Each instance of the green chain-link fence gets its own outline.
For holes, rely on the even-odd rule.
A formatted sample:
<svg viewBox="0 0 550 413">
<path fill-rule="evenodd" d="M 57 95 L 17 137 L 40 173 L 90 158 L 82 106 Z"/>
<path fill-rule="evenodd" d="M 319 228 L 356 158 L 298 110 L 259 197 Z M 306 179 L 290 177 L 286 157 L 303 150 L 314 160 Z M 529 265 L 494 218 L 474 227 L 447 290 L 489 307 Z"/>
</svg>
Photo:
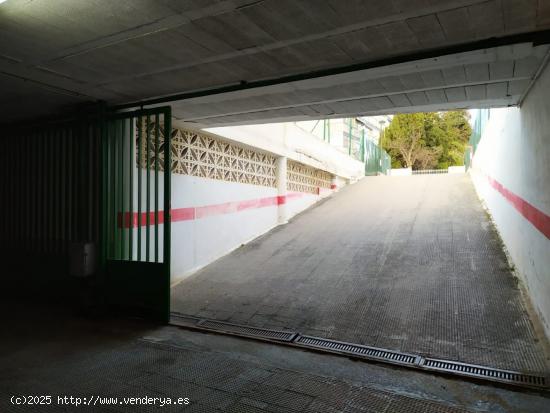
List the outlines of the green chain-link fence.
<svg viewBox="0 0 550 413">
<path fill-rule="evenodd" d="M 482 136 L 485 127 L 490 117 L 490 109 L 480 109 L 474 114 L 475 118 L 471 136 L 470 137 L 469 142 L 465 150 L 464 157 L 464 164 L 467 171 L 471 166 L 472 159 L 476 151 Z"/>
<path fill-rule="evenodd" d="M 391 159 L 387 152 L 366 137 L 365 129 L 361 128 L 355 118 L 344 118 L 343 143 L 344 149 L 350 157 L 365 163 L 365 175 L 376 175 L 380 173 L 388 175 L 391 168 Z M 322 124 L 323 141 L 331 143 L 331 136 L 330 119 L 325 119 Z M 314 128 L 318 126 L 319 121 Z"/>
<path fill-rule="evenodd" d="M 388 175 L 391 168 L 391 159 L 387 152 L 376 144 L 369 140 L 364 140 L 364 151 L 365 171 L 365 175 L 376 175 L 380 173 Z"/>
</svg>

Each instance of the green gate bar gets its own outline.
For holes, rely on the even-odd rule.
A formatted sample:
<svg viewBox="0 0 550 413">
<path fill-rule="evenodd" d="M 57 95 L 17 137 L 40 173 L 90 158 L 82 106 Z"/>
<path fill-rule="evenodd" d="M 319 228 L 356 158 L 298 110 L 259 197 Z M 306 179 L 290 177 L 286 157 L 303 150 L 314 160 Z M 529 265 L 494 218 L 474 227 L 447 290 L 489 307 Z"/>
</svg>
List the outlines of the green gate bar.
<svg viewBox="0 0 550 413">
<path fill-rule="evenodd" d="M 133 185 L 128 185 L 129 191 L 129 196 L 128 225 L 133 229 L 134 221 L 134 190 Z M 135 140 L 131 134 L 129 141 L 129 157 L 128 155 L 129 164 L 134 164 L 135 162 L 134 153 L 135 155 Z M 129 231 L 128 238 L 129 239 L 128 244 L 128 259 L 133 261 L 133 239 L 134 241 L 133 231 Z M 129 128 L 130 134 L 134 129 L 136 124 L 133 117 L 129 121 Z M 134 168 L 129 168 L 129 182 L 134 182 Z"/>
<path fill-rule="evenodd" d="M 150 213 L 149 215 L 150 207 L 150 137 L 150 117 L 148 114 L 146 117 L 146 155 L 145 159 L 146 175 L 146 257 L 145 261 L 149 262 L 149 255 L 150 247 L 149 249 L 150 239 Z"/>
<path fill-rule="evenodd" d="M 155 159 L 154 163 L 155 167 L 155 194 L 154 199 L 155 204 L 154 208 L 155 214 L 155 262 L 159 262 L 158 252 L 159 242 L 159 229 L 158 225 L 159 219 L 159 215 L 158 211 L 159 205 L 158 193 L 159 173 L 159 151 L 160 139 L 159 116 L 157 113 L 155 116 L 155 144 L 154 148 L 155 152 Z"/>
<path fill-rule="evenodd" d="M 137 131 L 138 135 L 138 139 L 137 144 L 138 148 L 137 163 L 138 167 L 137 174 L 138 185 L 137 192 L 137 261 L 141 261 L 142 256 L 141 251 L 141 237 L 142 211 L 141 207 L 142 195 L 142 176 L 141 172 L 142 154 L 142 140 L 143 120 L 140 116 Z"/>
</svg>

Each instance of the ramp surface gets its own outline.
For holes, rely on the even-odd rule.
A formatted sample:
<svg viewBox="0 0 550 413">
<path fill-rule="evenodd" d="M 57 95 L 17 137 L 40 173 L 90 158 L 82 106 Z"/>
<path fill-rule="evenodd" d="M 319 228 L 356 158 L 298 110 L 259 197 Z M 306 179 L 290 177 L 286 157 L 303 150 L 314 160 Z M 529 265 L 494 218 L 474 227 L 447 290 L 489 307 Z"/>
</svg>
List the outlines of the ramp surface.
<svg viewBox="0 0 550 413">
<path fill-rule="evenodd" d="M 521 296 L 517 281 L 508 265 L 499 237 L 479 202 L 468 175 L 420 175 L 409 177 L 378 177 L 366 178 L 292 220 L 210 265 L 174 287 L 172 291 L 172 310 L 185 314 L 259 327 L 291 330 L 304 334 L 504 369 L 543 373 L 547 371 L 545 357 Z"/>
</svg>

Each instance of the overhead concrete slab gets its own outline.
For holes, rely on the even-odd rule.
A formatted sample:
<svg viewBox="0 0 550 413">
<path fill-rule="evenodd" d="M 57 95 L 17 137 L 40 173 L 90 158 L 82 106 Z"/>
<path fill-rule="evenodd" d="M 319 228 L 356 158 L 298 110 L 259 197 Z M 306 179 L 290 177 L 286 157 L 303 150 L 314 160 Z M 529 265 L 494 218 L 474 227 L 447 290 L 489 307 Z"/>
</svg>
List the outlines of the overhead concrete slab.
<svg viewBox="0 0 550 413">
<path fill-rule="evenodd" d="M 210 102 L 216 97 L 186 99 L 175 103 L 175 114 L 184 120 L 212 126 L 224 124 L 264 122 L 275 119 L 284 120 L 284 115 L 272 115 L 281 110 L 294 119 L 314 119 L 320 117 L 316 105 L 323 104 L 330 108 L 328 115 L 334 117 L 359 114 L 364 115 L 440 110 L 458 108 L 511 106 L 519 103 L 538 70 L 546 61 L 549 49 L 547 45 L 522 44 L 468 52 L 361 70 L 288 83 L 283 90 L 277 85 L 250 90 L 225 93 L 218 95 L 215 107 Z M 313 109 L 312 115 L 302 115 L 304 106 Z"/>
<path fill-rule="evenodd" d="M 409 177 L 369 177 L 343 190 L 332 198 L 294 218 L 289 224 L 281 226 L 204 268 L 172 289 L 171 309 L 182 314 L 256 327 L 293 331 L 302 334 L 490 367 L 546 375 L 549 370 L 543 349 L 544 337 L 538 334 L 520 290 L 519 284 L 507 262 L 500 239 L 478 199 L 468 175 L 420 175 Z"/>
<path fill-rule="evenodd" d="M 12 83 L 15 78 L 27 82 L 23 87 L 16 82 L 11 94 L 0 94 L 0 107 L 6 108 L 0 116 L 1 123 L 67 110 L 66 94 L 73 96 L 72 104 L 101 101 L 111 105 L 139 105 L 144 101 L 166 97 L 187 96 L 173 108 L 177 119 L 207 125 L 292 119 L 308 119 L 327 115 L 370 114 L 382 107 L 365 108 L 360 99 L 384 96 L 390 101 L 389 94 L 409 94 L 439 88 L 452 88 L 531 79 L 544 60 L 550 40 L 550 10 L 543 1 L 475 0 L 326 1 L 304 0 L 233 0 L 186 2 L 137 0 L 132 2 L 99 0 L 93 2 L 8 0 L 0 4 L 0 83 Z M 427 99 L 428 107 L 439 109 L 451 106 L 477 107 L 514 105 L 520 101 L 523 90 L 515 85 L 513 95 L 470 96 L 464 91 L 466 103 L 453 99 L 449 102 Z M 413 111 L 425 101 L 412 99 L 411 106 L 400 104 L 383 108 L 389 112 Z M 41 105 L 27 106 L 29 93 L 48 96 Z M 346 100 L 331 111 L 315 110 L 315 105 L 329 105 Z M 188 99 L 189 94 L 200 94 L 204 100 Z M 472 51 L 464 61 L 463 51 Z M 435 60 L 425 61 L 426 52 Z M 413 65 L 395 66 L 396 61 Z M 384 74 L 395 79 L 383 81 Z M 210 100 L 203 95 L 215 92 Z M 245 94 L 238 94 L 238 89 L 247 89 Z M 495 46 L 516 45 L 505 49 Z M 212 102 L 221 104 L 211 109 Z M 229 87 L 233 93 L 223 93 Z"/>
</svg>

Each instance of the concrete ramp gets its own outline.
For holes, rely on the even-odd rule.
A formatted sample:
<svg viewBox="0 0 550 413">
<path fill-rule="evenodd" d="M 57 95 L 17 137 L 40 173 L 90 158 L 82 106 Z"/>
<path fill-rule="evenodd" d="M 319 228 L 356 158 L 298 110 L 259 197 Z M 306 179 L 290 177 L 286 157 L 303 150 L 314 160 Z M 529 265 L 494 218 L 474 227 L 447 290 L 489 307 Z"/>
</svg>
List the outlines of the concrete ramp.
<svg viewBox="0 0 550 413">
<path fill-rule="evenodd" d="M 468 175 L 420 175 L 408 177 L 372 177 L 366 178 L 276 229 L 217 261 L 176 286 L 172 289 L 172 311 L 199 317 L 264 328 L 295 331 L 303 334 L 503 369 L 546 374 L 546 359 L 515 278 L 507 262 L 499 237 L 478 200 Z"/>
</svg>

